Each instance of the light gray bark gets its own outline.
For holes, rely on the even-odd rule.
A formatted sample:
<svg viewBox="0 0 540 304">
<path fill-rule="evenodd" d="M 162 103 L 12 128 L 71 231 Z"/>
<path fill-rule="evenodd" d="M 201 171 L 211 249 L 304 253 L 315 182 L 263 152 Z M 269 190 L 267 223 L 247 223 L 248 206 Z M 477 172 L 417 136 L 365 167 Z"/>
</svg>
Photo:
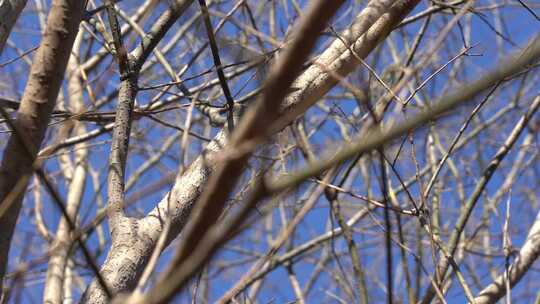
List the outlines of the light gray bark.
<svg viewBox="0 0 540 304">
<path fill-rule="evenodd" d="M 61 303 L 64 299 L 63 293 L 65 284 L 66 268 L 70 257 L 71 241 L 70 229 L 66 219 L 62 217 L 59 223 L 55 237 L 51 246 L 51 254 L 48 265 L 45 283 L 44 296 L 44 303 Z M 67 178 L 69 183 L 66 204 L 66 210 L 72 221 L 76 222 L 77 215 L 82 197 L 84 192 L 87 173 L 87 160 L 88 150 L 83 143 L 75 146 L 74 153 L 74 161 L 66 161 L 64 166 L 69 168 L 63 168 L 63 172 L 72 172 L 72 176 Z M 78 54 L 79 45 L 82 38 L 82 32 L 79 32 L 73 49 L 73 53 L 68 63 L 67 79 L 70 104 L 71 104 L 70 110 L 77 114 L 84 109 L 83 98 L 83 89 L 79 71 L 79 66 L 76 54 Z M 86 133 L 86 129 L 83 123 L 76 121 L 65 123 L 62 127 L 72 129 L 74 134 L 78 135 Z M 69 158 L 69 155 L 62 155 L 61 157 Z"/>
<path fill-rule="evenodd" d="M 511 288 L 515 286 L 523 277 L 540 255 L 540 213 L 538 213 L 534 222 L 529 232 L 524 244 L 520 250 L 515 260 L 509 268 L 509 279 Z M 475 298 L 475 302 L 478 304 L 482 304 L 495 303 L 503 297 L 507 292 L 504 279 L 504 274 L 501 274 L 489 285 L 482 290 Z"/>
<path fill-rule="evenodd" d="M 225 131 L 221 131 L 206 148 L 206 152 L 195 160 L 186 172 L 178 176 L 171 190 L 145 218 L 139 220 L 125 218 L 126 229 L 119 238 L 115 238 L 102 269 L 103 276 L 115 293 L 133 290 L 141 274 L 163 229 L 166 216 L 171 216 L 172 224 L 167 239 L 169 243 L 178 236 L 188 219 L 193 205 L 197 200 L 215 165 L 212 161 L 212 153 L 220 150 L 226 142 Z M 337 39 L 317 60 L 318 64 L 313 65 L 297 78 L 292 87 L 301 89 L 285 97 L 282 112 L 287 115 L 289 122 L 301 114 L 339 82 L 319 66 L 324 66 L 344 77 L 354 70 L 360 63 L 351 53 L 341 40 Z M 420 1 L 394 1 L 382 0 L 370 2 L 367 8 L 360 13 L 351 27 L 343 35 L 347 41 L 354 42 L 351 46 L 359 56 L 366 57 L 415 6 Z M 94 280 L 82 299 L 82 303 L 106 303 L 106 298 L 98 283 Z M 168 205 L 173 209 L 168 212 Z"/>
</svg>

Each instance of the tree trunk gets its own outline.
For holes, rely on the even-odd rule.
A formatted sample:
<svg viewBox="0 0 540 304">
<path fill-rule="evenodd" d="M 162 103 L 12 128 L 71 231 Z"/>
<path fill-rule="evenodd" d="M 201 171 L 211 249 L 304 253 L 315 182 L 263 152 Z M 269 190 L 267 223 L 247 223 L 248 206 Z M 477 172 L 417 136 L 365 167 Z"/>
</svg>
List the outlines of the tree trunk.
<svg viewBox="0 0 540 304">
<path fill-rule="evenodd" d="M 83 1 L 58 0 L 53 2 L 42 42 L 33 60 L 30 74 L 18 112 L 15 122 L 16 132 L 12 133 L 5 149 L 0 169 L 0 232 L 0 282 L 7 272 L 8 258 L 10 245 L 28 181 L 33 171 L 32 166 L 42 141 L 61 86 L 73 43 L 77 34 L 83 11 Z"/>
</svg>

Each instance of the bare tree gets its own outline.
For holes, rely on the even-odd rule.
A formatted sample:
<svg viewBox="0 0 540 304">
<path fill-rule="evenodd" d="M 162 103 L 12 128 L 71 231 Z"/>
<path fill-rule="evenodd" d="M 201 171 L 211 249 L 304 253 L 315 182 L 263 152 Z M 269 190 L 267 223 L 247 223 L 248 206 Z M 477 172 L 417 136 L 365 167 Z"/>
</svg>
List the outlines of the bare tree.
<svg viewBox="0 0 540 304">
<path fill-rule="evenodd" d="M 4 47 L 8 37 L 15 23 L 21 12 L 24 8 L 27 1 L 23 0 L 22 1 L 16 0 L 11 1 L 7 0 L 0 3 L 0 15 L 1 19 L 0 24 L 0 54 Z"/>
<path fill-rule="evenodd" d="M 540 252 L 538 232 L 539 193 L 538 130 L 540 40 L 538 7 L 523 1 L 367 1 L 133 1 L 37 1 L 1 1 L 0 7 L 0 74 L 3 83 L 0 102 L 5 141 L 0 174 L 0 278 L 3 282 L 2 301 L 17 302 L 40 298 L 47 303 L 103 303 L 236 302 L 249 303 L 274 301 L 367 303 L 446 302 L 494 303 L 540 299 L 533 269 Z M 40 42 L 21 29 L 38 29 Z"/>
<path fill-rule="evenodd" d="M 0 197 L 2 204 L 0 223 L 2 234 L 0 238 L 0 277 L 4 277 L 6 270 L 8 252 L 26 188 L 35 164 L 37 154 L 42 141 L 63 80 L 66 67 L 72 45 L 78 30 L 83 10 L 82 4 L 77 1 L 55 1 L 51 8 L 41 44 L 35 56 L 23 96 L 18 108 L 16 121 L 8 123 L 14 132 L 10 137 L 5 147 L 0 168 Z M 20 3 L 14 7 L 12 14 L 16 16 L 20 11 Z"/>
</svg>

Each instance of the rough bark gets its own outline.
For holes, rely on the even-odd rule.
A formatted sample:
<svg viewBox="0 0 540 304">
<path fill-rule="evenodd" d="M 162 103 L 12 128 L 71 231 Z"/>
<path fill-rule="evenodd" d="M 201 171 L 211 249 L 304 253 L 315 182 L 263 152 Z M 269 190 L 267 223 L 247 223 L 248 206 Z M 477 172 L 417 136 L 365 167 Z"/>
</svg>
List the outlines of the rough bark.
<svg viewBox="0 0 540 304">
<path fill-rule="evenodd" d="M 111 290 L 115 293 L 128 291 L 134 288 L 148 261 L 165 224 L 165 220 L 169 215 L 172 219 L 171 228 L 167 241 L 167 245 L 178 235 L 187 221 L 192 207 L 200 195 L 205 183 L 215 166 L 215 162 L 211 159 L 210 154 L 219 150 L 225 142 L 225 132 L 221 132 L 206 148 L 209 158 L 201 157 L 194 161 L 185 173 L 178 176 L 174 185 L 183 185 L 174 187 L 169 194 L 164 197 L 156 208 L 150 212 L 148 216 L 140 220 L 124 217 L 117 233 L 119 233 L 113 240 L 110 250 L 101 270 L 102 275 L 108 283 Z M 82 299 L 82 303 L 107 303 L 107 298 L 104 291 L 95 279 L 86 291 Z"/>
<path fill-rule="evenodd" d="M 0 170 L 0 210 L 4 210 L 0 218 L 0 279 L 3 279 L 7 269 L 9 248 L 25 192 L 29 177 L 32 173 L 32 166 L 42 141 L 63 80 L 66 67 L 75 38 L 77 34 L 83 11 L 83 1 L 58 1 L 53 1 L 42 42 L 34 58 L 29 77 L 17 115 L 15 125 L 20 134 L 12 133 L 5 148 Z"/>
<path fill-rule="evenodd" d="M 187 171 L 178 176 L 171 190 L 146 217 L 135 223 L 135 219 L 129 219 L 134 229 L 119 240 L 114 241 L 102 269 L 103 275 L 115 293 L 128 291 L 133 289 L 148 260 L 164 226 L 166 217 L 171 215 L 172 225 L 167 238 L 169 242 L 178 236 L 188 219 L 191 211 L 210 175 L 215 168 L 211 155 L 221 149 L 226 142 L 224 129 L 206 148 L 206 152 L 194 161 Z M 318 59 L 318 63 L 313 65 L 297 78 L 292 87 L 301 89 L 286 97 L 282 105 L 282 113 L 287 113 L 288 123 L 301 114 L 334 86 L 339 81 L 326 70 L 336 72 L 341 76 L 346 76 L 356 68 L 360 63 L 340 39 L 336 39 Z M 351 47 L 360 56 L 365 58 L 420 1 L 383 1 L 370 1 L 367 8 L 360 13 L 351 27 L 342 36 L 352 43 Z M 82 303 L 105 303 L 102 291 L 94 280 L 82 299 Z M 168 205 L 173 209 L 168 212 Z M 321 66 L 328 67 L 324 70 Z"/>
<path fill-rule="evenodd" d="M 161 39 L 192 2 L 192 0 L 181 0 L 173 3 L 167 11 L 161 15 L 143 39 L 141 45 L 132 52 L 129 57 L 121 45 L 118 24 L 111 23 L 111 29 L 115 37 L 115 47 L 117 51 L 122 82 L 120 84 L 109 166 L 108 187 L 108 212 L 112 243 L 109 253 L 101 271 L 104 279 L 113 293 L 117 293 L 134 288 L 151 254 L 158 238 L 152 238 L 149 234 L 153 233 L 152 229 L 141 229 L 146 226 L 138 220 L 125 215 L 123 211 L 124 200 L 125 164 L 128 152 L 133 106 L 137 93 L 138 74 L 144 62 Z M 109 300 L 105 291 L 95 279 L 83 295 L 81 302 L 100 303 L 107 303 Z M 110 11 L 109 18 L 115 18 L 114 11 Z"/>
</svg>

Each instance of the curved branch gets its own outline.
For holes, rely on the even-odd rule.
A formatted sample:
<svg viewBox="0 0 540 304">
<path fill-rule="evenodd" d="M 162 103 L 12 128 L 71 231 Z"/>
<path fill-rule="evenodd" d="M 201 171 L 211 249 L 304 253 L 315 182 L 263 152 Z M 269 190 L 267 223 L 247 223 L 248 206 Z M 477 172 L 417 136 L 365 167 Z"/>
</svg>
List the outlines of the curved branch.
<svg viewBox="0 0 540 304">
<path fill-rule="evenodd" d="M 540 255 L 540 212 L 539 212 L 529 232 L 524 244 L 519 252 L 513 264 L 510 266 L 508 278 L 510 282 L 510 286 L 513 287 L 520 281 Z M 475 302 L 478 304 L 496 303 L 500 299 L 506 294 L 506 290 L 504 274 L 501 274 L 489 285 L 482 290 L 475 298 Z"/>
</svg>

